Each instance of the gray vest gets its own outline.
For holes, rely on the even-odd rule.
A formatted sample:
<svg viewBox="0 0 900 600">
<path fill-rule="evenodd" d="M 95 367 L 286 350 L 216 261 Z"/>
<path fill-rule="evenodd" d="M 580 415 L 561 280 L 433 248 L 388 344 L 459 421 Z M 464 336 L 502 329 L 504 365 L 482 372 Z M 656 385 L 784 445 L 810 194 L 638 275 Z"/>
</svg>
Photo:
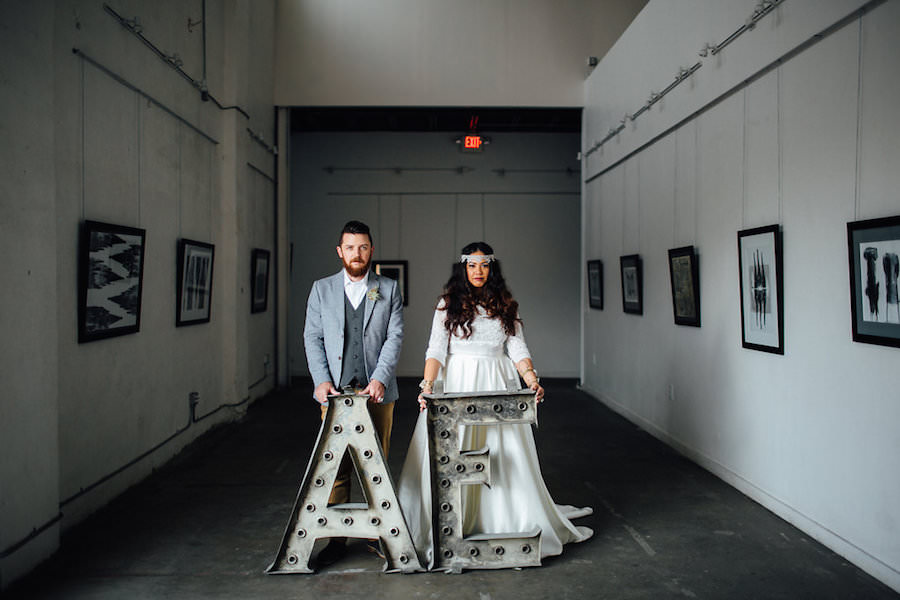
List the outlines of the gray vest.
<svg viewBox="0 0 900 600">
<path fill-rule="evenodd" d="M 364 298 L 355 310 L 344 293 L 345 307 L 345 319 L 342 370 L 339 389 L 346 385 L 355 378 L 361 387 L 368 384 L 368 378 L 365 367 L 365 360 L 363 348 L 363 331 L 366 300 Z"/>
</svg>

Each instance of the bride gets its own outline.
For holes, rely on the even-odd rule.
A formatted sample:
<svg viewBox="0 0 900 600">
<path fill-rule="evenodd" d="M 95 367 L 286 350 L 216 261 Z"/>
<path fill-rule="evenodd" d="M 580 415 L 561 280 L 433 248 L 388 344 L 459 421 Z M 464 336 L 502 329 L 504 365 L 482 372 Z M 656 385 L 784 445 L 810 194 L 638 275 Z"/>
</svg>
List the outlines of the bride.
<svg viewBox="0 0 900 600">
<path fill-rule="evenodd" d="M 484 242 L 475 242 L 464 247 L 436 307 L 426 357 L 423 380 L 420 385 L 423 393 L 433 392 L 435 380 L 443 379 L 443 393 L 507 390 L 507 381 L 522 379 L 541 403 L 544 393 L 524 339 L 518 305 L 507 288 L 492 248 Z M 569 520 L 590 514 L 592 509 L 555 505 L 543 481 L 531 427 L 527 424 L 468 426 L 462 434 L 462 450 L 489 447 L 491 459 L 491 487 L 465 485 L 463 531 L 466 536 L 479 533 L 524 532 L 540 527 L 542 533 L 541 558 L 561 554 L 563 544 L 582 541 L 594 534 L 588 527 L 575 527 Z M 414 542 L 430 568 L 434 566 L 431 518 L 431 487 L 424 397 L 419 395 L 420 413 L 399 481 L 398 493 Z"/>
</svg>

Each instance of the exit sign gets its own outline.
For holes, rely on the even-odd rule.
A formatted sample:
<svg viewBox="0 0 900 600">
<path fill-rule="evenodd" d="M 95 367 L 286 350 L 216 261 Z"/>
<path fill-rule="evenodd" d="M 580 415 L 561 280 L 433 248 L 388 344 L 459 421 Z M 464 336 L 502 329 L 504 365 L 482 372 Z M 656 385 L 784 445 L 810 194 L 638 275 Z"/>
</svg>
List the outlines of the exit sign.
<svg viewBox="0 0 900 600">
<path fill-rule="evenodd" d="M 455 140 L 459 146 L 461 152 L 471 153 L 472 152 L 483 152 L 484 146 L 490 143 L 490 138 L 477 134 L 464 134 Z"/>
<path fill-rule="evenodd" d="M 483 141 L 480 135 L 465 135 L 463 139 L 463 149 L 469 151 L 479 151 L 482 149 L 482 145 Z"/>
</svg>

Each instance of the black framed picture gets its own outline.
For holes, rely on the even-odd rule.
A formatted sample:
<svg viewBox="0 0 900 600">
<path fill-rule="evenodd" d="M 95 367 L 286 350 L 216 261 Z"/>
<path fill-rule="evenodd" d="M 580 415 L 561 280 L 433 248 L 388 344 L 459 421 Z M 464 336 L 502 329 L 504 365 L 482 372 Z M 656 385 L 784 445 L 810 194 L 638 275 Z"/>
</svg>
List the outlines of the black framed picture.
<svg viewBox="0 0 900 600">
<path fill-rule="evenodd" d="M 589 298 L 589 304 L 591 308 L 603 310 L 603 265 L 601 260 L 591 260 L 587 262 L 587 275 Z"/>
<path fill-rule="evenodd" d="M 268 277 L 270 257 L 270 251 L 263 249 L 253 249 L 251 260 L 251 313 L 257 313 L 267 311 Z"/>
<path fill-rule="evenodd" d="M 622 293 L 623 311 L 627 313 L 642 315 L 643 310 L 642 267 L 643 265 L 639 254 L 620 256 L 620 262 Z"/>
<path fill-rule="evenodd" d="M 851 299 L 852 333 L 853 341 L 896 347 L 900 347 L 900 299 L 898 295 L 898 276 L 900 269 L 900 215 L 889 217 L 847 223 Z"/>
<path fill-rule="evenodd" d="M 145 230 L 93 221 L 85 221 L 82 228 L 79 271 L 78 342 L 82 343 L 137 332 L 140 328 L 143 271 L 145 252 Z"/>
<path fill-rule="evenodd" d="M 674 319 L 675 324 L 700 327 L 701 323 L 698 257 L 692 245 L 668 250 L 669 267 Z"/>
<path fill-rule="evenodd" d="M 408 305 L 409 300 L 408 293 L 408 261 L 404 260 L 372 260 L 372 268 L 376 274 L 393 279 L 398 282 L 402 301 L 404 306 Z"/>
<path fill-rule="evenodd" d="M 177 257 L 177 265 L 176 326 L 181 326 L 205 323 L 210 322 L 211 310 L 211 300 L 214 253 L 214 248 L 212 244 L 181 238 L 178 242 Z"/>
<path fill-rule="evenodd" d="M 738 231 L 738 248 L 741 308 L 742 344 L 745 348 L 784 355 L 783 291 L 782 258 L 782 236 L 778 224 Z"/>
</svg>

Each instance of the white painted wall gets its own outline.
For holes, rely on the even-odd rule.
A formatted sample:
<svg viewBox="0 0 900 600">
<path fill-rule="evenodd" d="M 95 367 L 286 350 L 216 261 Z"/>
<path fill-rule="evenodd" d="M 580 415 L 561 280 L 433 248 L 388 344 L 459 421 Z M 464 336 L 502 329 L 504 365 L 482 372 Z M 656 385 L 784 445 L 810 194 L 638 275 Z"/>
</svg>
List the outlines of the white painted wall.
<svg viewBox="0 0 900 600">
<path fill-rule="evenodd" d="M 371 227 L 375 241 L 375 258 L 409 260 L 409 305 L 404 309 L 405 337 L 397 373 L 402 376 L 421 376 L 435 302 L 463 245 L 481 239 L 491 244 L 501 262 L 506 282 L 520 304 L 526 337 L 541 376 L 570 377 L 578 376 L 579 228 L 580 199 L 577 156 L 579 139 L 578 134 L 489 134 L 493 141 L 482 154 L 460 154 L 450 133 L 297 134 L 292 142 L 291 242 L 293 246 L 289 342 L 292 375 L 308 375 L 302 336 L 308 294 L 313 281 L 342 269 L 335 248 L 342 225 L 350 219 L 361 219 Z M 560 172 L 511 172 L 501 176 L 494 169 L 555 170 Z M 393 172 L 394 167 L 435 170 Z M 454 171 L 459 167 L 471 169 L 460 175 Z M 330 175 L 324 168 L 336 167 Z"/>
<path fill-rule="evenodd" d="M 605 260 L 607 301 L 604 311 L 590 310 L 583 301 L 583 386 L 598 398 L 881 580 L 900 591 L 900 485 L 893 459 L 900 454 L 898 349 L 851 342 L 846 230 L 847 221 L 899 214 L 900 124 L 893 99 L 900 91 L 895 63 L 900 25 L 900 2 L 885 1 L 757 78 L 759 71 L 865 3 L 790 0 L 716 56 L 706 60 L 697 73 L 587 160 L 584 175 L 584 258 Z M 691 65 L 705 41 L 721 41 L 745 21 L 754 3 L 701 1 L 690 3 L 651 2 L 600 65 L 586 85 L 585 151 L 589 150 L 622 115 L 669 82 L 678 65 Z M 784 234 L 785 354 L 781 356 L 741 348 L 736 233 L 741 229 L 778 223 Z M 666 250 L 693 243 L 700 255 L 702 329 L 673 325 Z M 645 315 L 626 315 L 621 311 L 618 258 L 633 252 L 644 258 Z M 746 80 L 750 83 L 723 97 L 723 93 Z"/>
<path fill-rule="evenodd" d="M 274 156 L 246 130 L 274 140 L 274 115 L 272 97 L 274 2 L 207 1 L 207 79 L 210 93 L 225 106 L 239 106 L 248 116 L 201 101 L 199 91 L 170 68 L 104 10 L 103 3 L 71 0 L 52 3 L 4 2 L 0 11 L 0 38 L 6 59 L 0 77 L 2 216 L 3 282 L 0 307 L 4 335 L 0 344 L 0 588 L 48 557 L 58 544 L 59 534 L 159 467 L 201 433 L 241 414 L 249 402 L 274 387 L 274 311 L 249 315 L 250 250 L 254 247 L 274 248 Z M 78 229 L 85 218 L 147 229 L 140 332 L 131 335 L 77 344 Z M 202 19 L 201 1 L 149 3 L 123 0 L 108 4 L 125 18 L 139 17 L 145 37 L 168 53 L 179 53 L 191 78 L 202 79 L 202 28 L 186 23 Z M 211 323 L 175 328 L 176 244 L 182 237 L 216 244 Z M 190 423 L 189 393 L 199 392 L 196 417 L 209 417 Z M 75 47 L 97 65 L 73 53 Z M 215 410 L 231 403 L 240 408 Z"/>
<path fill-rule="evenodd" d="M 0 252 L 4 258 L 0 263 L 0 340 L 0 527 L 0 553 L 30 534 L 34 525 L 49 526 L 42 534 L 16 552 L 0 557 L 0 589 L 53 551 L 58 545 L 59 525 L 52 523 L 58 514 L 58 440 L 56 427 L 58 410 L 56 247 L 55 227 L 54 128 L 47 116 L 53 111 L 53 72 L 31 66 L 52 63 L 52 49 L 48 44 L 32 45 L 30 39 L 47 39 L 53 30 L 47 9 L 31 3 L 23 3 L 18 23 L 0 17 L 0 49 L 6 59 L 0 63 L 0 139 L 4 140 L 0 154 Z"/>
<path fill-rule="evenodd" d="M 587 56 L 602 56 L 647 0 L 408 0 L 295 0 L 278 2 L 275 100 L 277 105 L 402 106 L 581 106 Z"/>
</svg>

